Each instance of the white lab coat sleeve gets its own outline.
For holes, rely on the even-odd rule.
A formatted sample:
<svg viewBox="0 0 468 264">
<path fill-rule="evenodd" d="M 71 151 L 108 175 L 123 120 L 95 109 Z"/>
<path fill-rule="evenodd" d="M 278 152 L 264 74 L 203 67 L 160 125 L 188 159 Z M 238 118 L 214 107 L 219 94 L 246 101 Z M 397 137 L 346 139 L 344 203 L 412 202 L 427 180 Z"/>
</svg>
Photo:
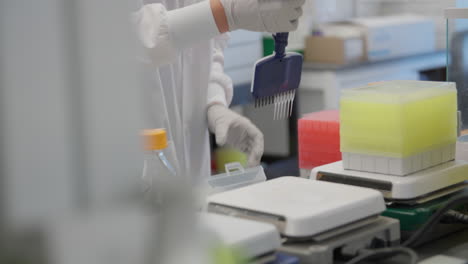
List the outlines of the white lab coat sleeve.
<svg viewBox="0 0 468 264">
<path fill-rule="evenodd" d="M 144 48 L 155 65 L 159 66 L 173 62 L 179 52 L 185 48 L 191 47 L 200 42 L 211 39 L 219 35 L 219 32 L 211 10 L 210 1 L 202 1 L 202 2 L 181 8 L 169 11 L 161 4 L 149 4 L 144 6 L 138 11 L 132 14 L 132 21 L 136 28 L 137 33 Z"/>
<path fill-rule="evenodd" d="M 216 37 L 213 41 L 213 53 L 211 71 L 209 84 L 208 89 L 208 107 L 214 104 L 221 104 L 227 106 L 231 103 L 233 96 L 233 84 L 232 80 L 224 71 L 224 51 L 227 46 L 227 43 L 229 39 L 229 35 L 227 33 Z"/>
</svg>

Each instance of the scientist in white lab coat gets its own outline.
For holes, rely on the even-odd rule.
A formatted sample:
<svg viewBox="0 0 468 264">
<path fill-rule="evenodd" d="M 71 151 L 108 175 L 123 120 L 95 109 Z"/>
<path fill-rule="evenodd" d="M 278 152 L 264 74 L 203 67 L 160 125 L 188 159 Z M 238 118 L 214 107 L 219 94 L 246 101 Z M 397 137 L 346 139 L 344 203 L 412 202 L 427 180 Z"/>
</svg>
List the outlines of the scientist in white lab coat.
<svg viewBox="0 0 468 264">
<path fill-rule="evenodd" d="M 298 24 L 298 19 L 302 14 L 302 6 L 305 0 L 153 0 L 151 4 L 145 4 L 132 16 L 140 39 L 144 47 L 147 72 L 151 79 L 146 87 L 145 97 L 146 127 L 163 127 L 167 129 L 169 137 L 174 143 L 181 174 L 191 178 L 195 183 L 210 175 L 210 155 L 208 127 L 215 135 L 217 144 L 231 146 L 245 152 L 248 156 L 249 165 L 254 166 L 259 164 L 264 149 L 263 134 L 247 119 L 233 112 L 228 107 L 233 97 L 233 87 L 231 79 L 224 73 L 224 58 L 223 51 L 226 47 L 228 39 L 226 32 L 241 29 L 262 32 L 287 32 L 295 30 Z"/>
</svg>

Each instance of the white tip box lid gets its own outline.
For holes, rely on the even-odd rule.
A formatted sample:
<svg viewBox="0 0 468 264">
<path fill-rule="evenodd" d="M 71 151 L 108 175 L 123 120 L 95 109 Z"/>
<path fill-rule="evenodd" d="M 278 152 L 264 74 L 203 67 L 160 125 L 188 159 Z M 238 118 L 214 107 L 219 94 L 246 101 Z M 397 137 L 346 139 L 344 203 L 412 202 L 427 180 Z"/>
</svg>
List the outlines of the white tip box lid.
<svg viewBox="0 0 468 264">
<path fill-rule="evenodd" d="M 254 258 L 273 252 L 281 246 L 281 240 L 280 235 L 274 225 L 222 215 L 209 213 L 200 214 L 202 222 L 208 227 L 212 229 L 219 237 L 223 243 L 230 247 L 234 248 L 238 250 L 247 257 Z"/>
<path fill-rule="evenodd" d="M 386 209 L 382 193 L 374 190 L 358 187 L 332 183 L 315 181 L 296 177 L 283 177 L 277 179 L 208 197 L 208 204 L 228 206 L 239 209 L 278 216 L 285 219 L 285 227 L 282 234 L 289 237 L 310 237 L 356 221 L 382 213 Z"/>
</svg>

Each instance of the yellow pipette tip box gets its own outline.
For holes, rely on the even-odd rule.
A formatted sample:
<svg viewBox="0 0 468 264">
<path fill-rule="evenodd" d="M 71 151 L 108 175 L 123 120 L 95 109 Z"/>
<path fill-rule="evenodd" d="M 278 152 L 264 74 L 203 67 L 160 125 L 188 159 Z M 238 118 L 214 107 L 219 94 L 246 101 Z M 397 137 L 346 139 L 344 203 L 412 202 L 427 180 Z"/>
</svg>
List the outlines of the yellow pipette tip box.
<svg viewBox="0 0 468 264">
<path fill-rule="evenodd" d="M 457 93 L 455 84 L 446 82 L 406 81 L 388 81 L 353 89 L 343 90 L 340 103 L 341 131 L 341 149 L 345 166 L 351 169 L 399 175 L 406 175 L 454 159 L 457 136 Z M 389 168 L 385 171 L 384 167 L 392 167 L 397 169 Z"/>
</svg>

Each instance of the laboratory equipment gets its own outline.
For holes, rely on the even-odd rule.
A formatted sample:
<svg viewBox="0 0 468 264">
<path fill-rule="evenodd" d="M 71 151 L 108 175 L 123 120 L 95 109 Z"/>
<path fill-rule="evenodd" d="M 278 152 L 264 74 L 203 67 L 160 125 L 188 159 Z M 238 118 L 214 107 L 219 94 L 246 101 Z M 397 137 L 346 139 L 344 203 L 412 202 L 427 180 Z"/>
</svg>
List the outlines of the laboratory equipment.
<svg viewBox="0 0 468 264">
<path fill-rule="evenodd" d="M 134 56 L 134 45 L 135 36 L 128 21 L 128 3 L 117 3 L 107 0 L 97 3 L 79 1 L 72 5 L 63 6 L 56 1 L 30 2 L 1 2 L 2 25 L 15 25 L 0 29 L 1 99 L 0 130 L 2 145 L 0 181 L 4 188 L 1 192 L 7 196 L 1 202 L 0 223 L 8 225 L 8 230 L 26 223 L 44 222 L 68 210 L 91 207 L 97 204 L 104 205 L 115 202 L 118 197 L 126 196 L 138 188 L 138 175 L 141 171 L 142 156 L 138 134 L 141 123 L 141 105 L 139 92 L 127 88 L 139 85 L 137 62 L 127 59 Z M 18 34 L 42 40 L 32 45 L 27 45 L 19 39 Z M 108 32 L 113 28 L 122 29 L 114 34 L 101 34 L 97 32 Z M 114 5 L 104 19 L 102 12 L 110 5 Z M 37 11 L 24 15 L 24 7 Z M 36 151 L 25 151 L 33 146 Z M 13 54 L 24 54 L 19 57 Z"/>
<path fill-rule="evenodd" d="M 284 238 L 283 246 L 278 251 L 299 257 L 302 263 L 333 263 L 334 254 L 338 248 L 353 255 L 360 249 L 368 248 L 374 240 L 379 240 L 383 247 L 397 245 L 400 239 L 399 224 L 397 220 L 379 216 L 385 209 L 385 205 L 382 195 L 374 190 L 338 184 L 314 181 L 296 177 L 285 177 L 207 197 L 207 211 L 227 215 L 274 224 Z"/>
<path fill-rule="evenodd" d="M 392 247 L 400 245 L 400 228 L 398 220 L 381 216 L 374 222 L 356 229 L 321 240 L 301 241 L 286 241 L 278 251 L 296 256 L 300 258 L 300 263 L 321 264 L 331 264 L 335 263 L 334 258 L 336 254 L 348 255 L 352 256 L 357 255 L 359 250 L 370 248 L 374 246 L 385 247 Z"/>
<path fill-rule="evenodd" d="M 141 108 L 137 61 L 135 57 L 135 32 L 131 30 L 129 20 L 130 2 L 100 1 L 76 1 L 62 2 L 45 0 L 40 2 L 0 1 L 1 26 L 0 31 L 0 104 L 2 108 L 0 115 L 0 186 L 2 197 L 0 204 L 0 263 L 53 263 L 46 249 L 61 251 L 45 244 L 51 235 L 46 226 L 61 219 L 67 214 L 79 212 L 85 215 L 93 208 L 105 208 L 118 206 L 139 190 L 142 156 L 138 133 L 140 127 Z M 104 263 L 84 249 L 81 260 L 86 264 Z M 60 252 L 68 261 L 56 262 L 62 264 L 79 263 L 72 251 Z M 37 40 L 33 45 L 19 36 Z M 123 228 L 133 229 L 132 223 L 125 222 Z M 142 263 L 134 259 L 126 263 Z"/>
<path fill-rule="evenodd" d="M 456 159 L 458 160 L 462 160 L 468 162 L 468 135 L 463 135 L 465 136 L 462 136 L 458 139 L 456 149 Z"/>
<path fill-rule="evenodd" d="M 299 167 L 301 171 L 301 176 L 305 178 L 309 178 L 311 170 L 315 167 L 320 166 L 341 160 L 339 124 L 339 110 L 328 110 L 304 115 L 298 122 L 298 137 L 299 159 Z"/>
<path fill-rule="evenodd" d="M 467 185 L 465 181 L 468 180 L 468 162 L 460 161 L 454 161 L 442 164 L 441 165 L 418 172 L 405 177 L 398 177 L 391 175 L 350 170 L 345 170 L 342 161 L 325 165 L 314 169 L 311 174 L 311 179 L 344 184 L 369 188 L 381 191 L 387 201 L 388 202 L 408 204 L 419 204 L 442 197 L 448 194 L 453 193 L 465 188 Z"/>
<path fill-rule="evenodd" d="M 244 167 L 239 163 L 231 163 L 225 165 L 226 169 L 226 173 L 212 176 L 208 178 L 207 183 L 207 194 L 210 195 L 239 188 L 257 183 L 264 182 L 266 181 L 266 177 L 262 166 L 256 166 L 258 167 L 244 169 Z"/>
<path fill-rule="evenodd" d="M 341 150 L 343 154 L 343 163 L 345 169 L 403 176 L 453 160 L 455 156 L 455 147 L 458 123 L 456 103 L 456 89 L 454 83 L 413 81 L 389 81 L 375 84 L 359 88 L 343 90 L 341 101 Z"/>
<path fill-rule="evenodd" d="M 251 91 L 255 101 L 255 107 L 261 107 L 272 104 L 274 105 L 274 119 L 283 119 L 291 116 L 292 112 L 295 95 L 301 80 L 303 58 L 301 54 L 292 52 L 286 52 L 286 47 L 288 44 L 289 33 L 278 33 L 274 35 L 275 43 L 275 53 L 258 61 L 254 67 L 254 72 Z"/>
<path fill-rule="evenodd" d="M 373 221 L 385 208 L 383 197 L 379 192 L 363 188 L 338 184 L 315 181 L 294 177 L 283 177 L 277 179 L 218 194 L 208 197 L 208 211 L 273 223 L 278 227 L 283 236 L 291 238 L 309 238 L 323 235 L 328 231 L 348 230 L 363 225 L 361 221 L 366 222 Z"/>
<path fill-rule="evenodd" d="M 132 208 L 116 208 L 112 210 L 103 209 L 61 216 L 49 222 L 44 228 L 48 234 L 46 242 L 48 260 L 43 262 L 49 264 L 73 264 L 80 263 L 103 264 L 117 263 L 121 264 L 128 263 L 148 264 L 147 260 L 148 254 L 154 251 L 148 251 L 147 241 L 156 240 L 152 237 L 156 218 L 152 215 L 148 215 L 147 211 L 140 207 L 136 206 Z M 36 263 L 36 261 L 29 262 L 18 262 L 21 263 Z M 158 247 L 158 243 L 152 247 Z"/>
<path fill-rule="evenodd" d="M 222 215 L 209 213 L 200 214 L 202 224 L 216 233 L 222 243 L 226 246 L 233 249 L 241 254 L 246 258 L 257 263 L 266 263 L 274 260 L 276 251 L 281 245 L 281 238 L 279 233 L 275 227 L 271 224 L 264 223 Z"/>
<path fill-rule="evenodd" d="M 399 219 L 402 238 L 406 240 L 407 238 L 411 236 L 430 220 L 433 215 L 436 214 L 439 209 L 446 205 L 449 200 L 460 193 L 457 193 L 449 195 L 421 204 L 414 205 L 398 204 L 393 204 L 387 207 L 387 210 L 381 215 L 388 217 Z M 457 231 L 468 227 L 465 225 L 452 225 L 450 229 L 446 224 L 443 228 L 431 230 L 431 234 L 432 238 Z"/>
</svg>

